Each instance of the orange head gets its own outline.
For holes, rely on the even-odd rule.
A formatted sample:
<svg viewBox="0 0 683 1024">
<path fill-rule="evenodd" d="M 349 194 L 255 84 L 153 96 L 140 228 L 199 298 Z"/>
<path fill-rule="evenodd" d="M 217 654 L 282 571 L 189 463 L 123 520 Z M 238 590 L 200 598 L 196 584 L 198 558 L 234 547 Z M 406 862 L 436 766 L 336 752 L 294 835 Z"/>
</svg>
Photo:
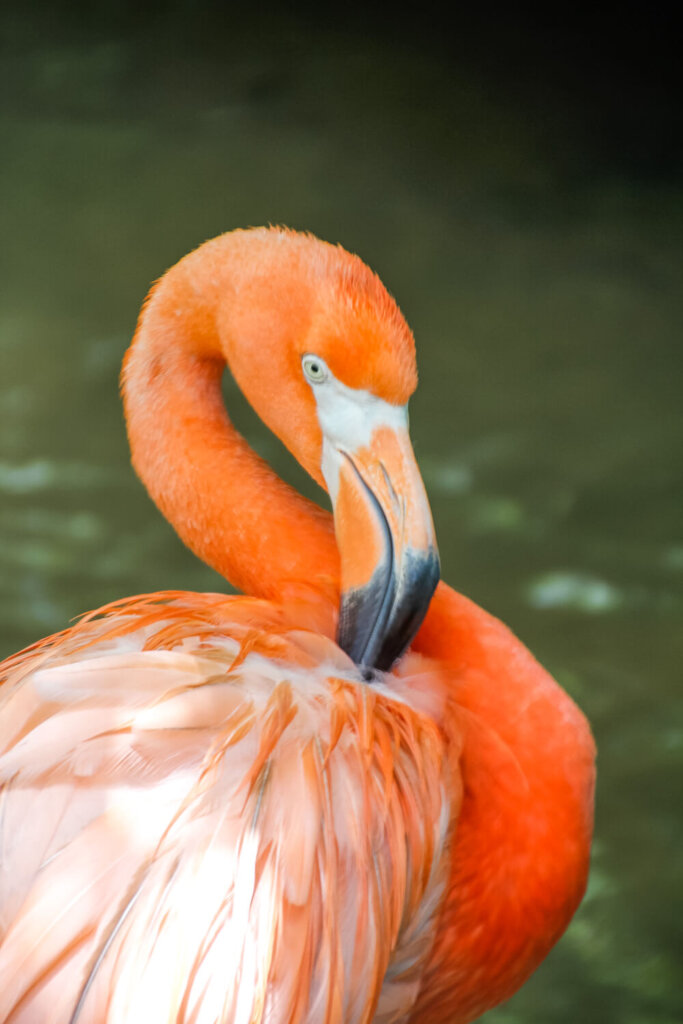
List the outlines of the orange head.
<svg viewBox="0 0 683 1024">
<path fill-rule="evenodd" d="M 332 377 L 356 392 L 366 392 L 393 406 L 405 406 L 417 385 L 414 339 L 405 319 L 377 276 L 358 257 L 307 234 L 277 229 L 255 229 L 221 237 L 234 240 L 238 264 L 231 276 L 229 291 L 220 304 L 218 326 L 225 357 L 239 386 L 261 418 L 287 446 L 317 482 L 324 486 L 321 464 L 322 434 L 309 378 L 301 370 L 304 355 L 315 355 L 323 361 Z"/>
</svg>

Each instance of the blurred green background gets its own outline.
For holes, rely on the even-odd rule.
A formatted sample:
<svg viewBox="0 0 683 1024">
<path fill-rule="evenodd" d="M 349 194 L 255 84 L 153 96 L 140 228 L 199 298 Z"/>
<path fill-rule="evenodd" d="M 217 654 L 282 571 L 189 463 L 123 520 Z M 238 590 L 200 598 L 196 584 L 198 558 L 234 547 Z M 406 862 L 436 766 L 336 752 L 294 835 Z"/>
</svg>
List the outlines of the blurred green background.
<svg viewBox="0 0 683 1024">
<path fill-rule="evenodd" d="M 673 28 L 639 13 L 629 23 L 578 19 L 559 7 L 545 23 L 519 13 L 456 11 L 450 31 L 426 5 L 387 19 L 368 7 L 346 5 L 335 21 L 314 9 L 180 3 L 143 7 L 112 3 L 3 7 L 0 31 L 0 655 L 64 626 L 71 616 L 117 597 L 166 587 L 217 590 L 223 582 L 183 549 L 131 473 L 117 392 L 117 372 L 149 283 L 201 240 L 237 226 L 281 222 L 342 243 L 371 263 L 397 298 L 416 334 L 422 384 L 410 408 L 414 443 L 433 504 L 445 579 L 509 623 L 584 708 L 593 724 L 600 752 L 594 861 L 587 898 L 565 938 L 519 995 L 486 1018 L 498 1024 L 591 1021 L 619 1024 L 672 1024 L 683 1019 L 683 874 L 681 821 L 683 610 L 682 348 L 683 190 L 680 113 L 674 87 Z M 226 395 L 239 426 L 285 476 L 314 492 L 226 382 Z"/>
</svg>

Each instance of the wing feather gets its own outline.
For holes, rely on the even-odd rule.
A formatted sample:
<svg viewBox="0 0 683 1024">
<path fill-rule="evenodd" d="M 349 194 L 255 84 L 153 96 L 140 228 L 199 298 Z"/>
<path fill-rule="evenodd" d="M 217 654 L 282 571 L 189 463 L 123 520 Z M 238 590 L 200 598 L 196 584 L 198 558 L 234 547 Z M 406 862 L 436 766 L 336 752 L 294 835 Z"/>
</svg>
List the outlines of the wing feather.
<svg viewBox="0 0 683 1024">
<path fill-rule="evenodd" d="M 332 642 L 288 629 L 269 612 L 259 630 L 259 602 L 178 596 L 114 606 L 107 617 L 89 617 L 72 631 L 0 667 L 2 710 L 0 730 L 0 1021 L 26 1024 L 48 1019 L 55 1024 L 334 1024 L 402 1021 L 415 996 L 434 933 L 448 865 L 448 834 L 458 806 L 437 721 L 411 706 L 411 681 L 403 675 L 393 699 L 390 676 L 379 689 L 368 689 Z"/>
</svg>

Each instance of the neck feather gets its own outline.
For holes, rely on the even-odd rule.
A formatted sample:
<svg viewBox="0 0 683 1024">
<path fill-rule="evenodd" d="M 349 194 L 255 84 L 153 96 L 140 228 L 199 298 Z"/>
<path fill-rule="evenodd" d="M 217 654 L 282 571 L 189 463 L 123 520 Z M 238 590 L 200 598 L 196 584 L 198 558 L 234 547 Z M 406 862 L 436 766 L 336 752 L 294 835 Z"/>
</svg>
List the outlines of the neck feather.
<svg viewBox="0 0 683 1024">
<path fill-rule="evenodd" d="M 153 289 L 141 315 L 136 334 L 123 366 L 122 391 L 133 464 L 154 501 L 188 547 L 241 591 L 254 596 L 284 602 L 306 601 L 307 594 L 326 605 L 326 632 L 332 632 L 339 595 L 339 562 L 330 515 L 286 485 L 247 444 L 229 420 L 223 401 L 220 383 L 226 360 L 219 332 L 222 305 L 238 291 L 230 275 L 230 260 L 222 253 L 217 261 L 211 242 L 175 267 Z"/>
</svg>

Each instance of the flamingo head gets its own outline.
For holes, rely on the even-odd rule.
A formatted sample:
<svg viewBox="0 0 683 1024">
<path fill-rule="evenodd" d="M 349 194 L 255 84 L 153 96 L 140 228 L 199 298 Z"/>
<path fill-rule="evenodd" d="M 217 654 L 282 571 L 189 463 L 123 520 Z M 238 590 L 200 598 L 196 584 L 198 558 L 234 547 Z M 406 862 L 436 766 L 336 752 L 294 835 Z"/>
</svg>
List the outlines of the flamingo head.
<svg viewBox="0 0 683 1024">
<path fill-rule="evenodd" d="M 228 359 L 234 376 L 254 409 L 330 496 L 341 563 L 341 599 L 338 644 L 364 669 L 388 670 L 410 644 L 425 615 L 439 577 L 439 561 L 429 503 L 411 445 L 408 428 L 408 401 L 417 384 L 414 339 L 404 317 L 376 275 L 357 257 L 308 235 L 273 229 L 248 232 L 245 241 L 263 248 L 260 260 L 247 259 L 260 270 L 239 285 L 241 302 L 226 304 L 228 319 L 220 333 L 228 340 Z"/>
</svg>

